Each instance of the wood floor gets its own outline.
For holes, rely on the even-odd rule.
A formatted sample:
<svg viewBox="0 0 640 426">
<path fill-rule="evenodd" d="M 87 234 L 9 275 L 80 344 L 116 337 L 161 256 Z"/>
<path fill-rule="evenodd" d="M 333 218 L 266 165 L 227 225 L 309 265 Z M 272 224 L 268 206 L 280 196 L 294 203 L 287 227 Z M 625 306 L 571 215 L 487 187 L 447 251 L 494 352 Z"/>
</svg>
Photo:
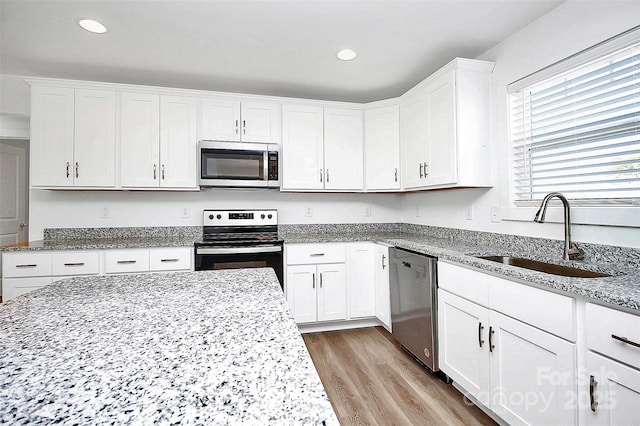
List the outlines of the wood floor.
<svg viewBox="0 0 640 426">
<path fill-rule="evenodd" d="M 495 425 L 494 421 L 478 408 L 472 405 L 451 385 L 447 385 L 433 374 L 418 365 L 382 327 L 304 334 L 303 337 L 321 379 L 341 425 Z"/>
</svg>

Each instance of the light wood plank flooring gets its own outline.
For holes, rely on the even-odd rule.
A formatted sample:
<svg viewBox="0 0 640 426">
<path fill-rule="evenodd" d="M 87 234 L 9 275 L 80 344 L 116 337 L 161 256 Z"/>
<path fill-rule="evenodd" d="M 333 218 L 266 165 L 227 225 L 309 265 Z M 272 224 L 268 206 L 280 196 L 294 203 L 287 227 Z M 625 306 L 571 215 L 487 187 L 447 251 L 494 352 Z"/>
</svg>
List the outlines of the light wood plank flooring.
<svg viewBox="0 0 640 426">
<path fill-rule="evenodd" d="M 494 421 L 478 408 L 472 405 L 452 386 L 446 384 L 429 371 L 418 365 L 382 327 L 304 334 L 303 337 L 321 379 L 341 425 L 495 425 Z"/>
</svg>

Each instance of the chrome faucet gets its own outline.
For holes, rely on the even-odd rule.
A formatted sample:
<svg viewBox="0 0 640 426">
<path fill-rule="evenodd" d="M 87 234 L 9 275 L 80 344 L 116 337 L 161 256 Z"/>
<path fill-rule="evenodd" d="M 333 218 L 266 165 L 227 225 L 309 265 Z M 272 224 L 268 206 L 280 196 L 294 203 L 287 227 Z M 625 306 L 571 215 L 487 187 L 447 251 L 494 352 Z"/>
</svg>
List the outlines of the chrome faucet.
<svg viewBox="0 0 640 426">
<path fill-rule="evenodd" d="M 550 199 L 555 197 L 561 200 L 564 208 L 564 239 L 563 260 L 576 260 L 583 259 L 584 253 L 581 249 L 578 248 L 576 244 L 571 241 L 570 204 L 563 194 L 557 192 L 553 192 L 546 195 L 543 199 L 540 207 L 535 216 L 534 221 L 538 223 L 544 223 L 548 203 Z"/>
</svg>

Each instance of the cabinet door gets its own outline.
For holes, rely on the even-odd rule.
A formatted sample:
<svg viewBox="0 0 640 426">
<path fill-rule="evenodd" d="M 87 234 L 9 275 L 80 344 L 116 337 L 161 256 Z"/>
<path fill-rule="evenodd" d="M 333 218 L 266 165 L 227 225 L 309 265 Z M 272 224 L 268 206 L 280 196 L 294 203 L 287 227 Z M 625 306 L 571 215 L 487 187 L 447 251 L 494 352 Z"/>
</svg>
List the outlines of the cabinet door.
<svg viewBox="0 0 640 426">
<path fill-rule="evenodd" d="M 488 340 L 489 326 L 489 313 L 488 309 L 440 289 L 438 293 L 438 329 L 439 357 L 440 369 L 448 375 L 463 388 L 486 406 L 490 405 L 489 388 L 489 344 Z"/>
<path fill-rule="evenodd" d="M 52 277 L 46 277 L 14 278 L 3 278 L 2 298 L 3 302 L 6 302 L 21 295 L 43 287 L 52 282 Z"/>
<path fill-rule="evenodd" d="M 296 323 L 305 323 L 317 321 L 316 272 L 316 265 L 296 265 L 294 266 L 287 266 L 286 271 L 286 286 L 287 300 L 294 317 Z"/>
<path fill-rule="evenodd" d="M 31 91 L 31 115 L 30 150 L 31 186 L 73 186 L 73 176 L 72 172 L 73 162 L 74 126 L 74 89 L 50 87 L 32 86 Z"/>
<path fill-rule="evenodd" d="M 115 187 L 115 134 L 116 130 L 115 123 L 116 113 L 115 92 L 99 90 L 87 90 L 75 89 L 75 129 L 73 173 L 75 186 L 88 187 Z"/>
<path fill-rule="evenodd" d="M 490 331 L 493 335 L 488 342 L 491 346 L 490 362 L 491 376 L 491 409 L 509 424 L 568 425 L 576 424 L 577 416 L 577 406 L 575 399 L 577 392 L 575 377 L 576 362 L 575 345 L 538 329 L 494 311 L 490 311 Z"/>
<path fill-rule="evenodd" d="M 362 111 L 347 109 L 334 109 L 324 108 L 324 147 L 325 189 L 346 190 L 363 190 L 363 124 Z"/>
<path fill-rule="evenodd" d="M 121 138 L 121 184 L 125 187 L 158 187 L 160 174 L 159 165 L 159 96 L 151 94 L 121 93 L 121 122 L 120 126 Z"/>
<path fill-rule="evenodd" d="M 455 71 L 450 71 L 429 83 L 427 87 L 427 115 L 426 119 L 428 140 L 427 145 L 428 149 L 426 163 L 422 169 L 425 176 L 424 185 L 428 186 L 455 183 L 457 179 L 457 167 L 456 124 L 455 119 L 456 115 L 455 102 Z"/>
<path fill-rule="evenodd" d="M 388 331 L 391 331 L 390 297 L 389 266 L 389 248 L 381 245 L 375 244 L 374 253 L 375 251 L 374 263 L 375 279 L 375 294 L 376 316 L 383 324 Z"/>
<path fill-rule="evenodd" d="M 424 186 L 424 164 L 427 160 L 428 129 L 427 120 L 427 113 L 428 99 L 426 89 L 420 88 L 402 100 L 400 105 L 401 125 L 402 163 L 402 186 L 405 188 L 412 188 Z"/>
<path fill-rule="evenodd" d="M 640 371 L 591 352 L 587 352 L 587 366 L 589 375 L 584 382 L 583 391 L 577 395 L 589 395 L 588 402 L 586 399 L 588 413 L 586 417 L 586 423 L 590 426 L 640 425 Z"/>
<path fill-rule="evenodd" d="M 282 109 L 283 121 L 282 160 L 282 189 L 324 189 L 324 182 L 323 142 L 324 138 L 323 129 L 323 109 L 319 107 L 291 105 L 283 105 Z"/>
<path fill-rule="evenodd" d="M 346 275 L 345 264 L 325 264 L 317 266 L 318 282 L 318 321 L 345 320 L 347 317 L 347 302 Z"/>
<path fill-rule="evenodd" d="M 281 139 L 280 112 L 280 105 L 275 103 L 243 101 L 241 105 L 241 117 L 242 121 L 241 126 L 242 131 L 241 137 L 243 141 L 279 144 Z"/>
<path fill-rule="evenodd" d="M 395 105 L 386 107 L 373 109 L 365 111 L 365 141 L 364 164 L 364 182 L 366 190 L 396 190 L 400 188 L 399 154 L 400 150 L 399 105 Z"/>
<path fill-rule="evenodd" d="M 200 139 L 205 140 L 234 141 L 240 141 L 240 102 L 235 100 L 213 99 L 201 99 L 201 121 Z"/>
<path fill-rule="evenodd" d="M 350 243 L 349 248 L 349 317 L 353 318 L 374 317 L 376 312 L 376 302 L 375 297 L 376 291 L 375 280 L 374 251 L 374 244 L 370 243 Z"/>
<path fill-rule="evenodd" d="M 191 97 L 161 96 L 160 104 L 160 186 L 178 188 L 196 188 L 196 163 L 197 155 L 196 124 L 196 99 Z"/>
</svg>

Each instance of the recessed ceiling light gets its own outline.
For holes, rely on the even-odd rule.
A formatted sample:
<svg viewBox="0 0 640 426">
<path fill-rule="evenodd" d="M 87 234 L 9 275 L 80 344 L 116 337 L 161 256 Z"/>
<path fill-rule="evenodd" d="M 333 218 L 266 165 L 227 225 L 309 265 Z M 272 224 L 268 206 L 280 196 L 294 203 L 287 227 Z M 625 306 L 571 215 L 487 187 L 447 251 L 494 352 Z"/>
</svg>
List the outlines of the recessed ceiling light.
<svg viewBox="0 0 640 426">
<path fill-rule="evenodd" d="M 108 32 L 105 26 L 99 22 L 92 19 L 86 19 L 82 18 L 77 21 L 78 25 L 87 31 L 94 33 L 101 34 Z"/>
<path fill-rule="evenodd" d="M 354 59 L 357 55 L 355 51 L 351 49 L 342 49 L 336 55 L 338 59 L 345 61 L 349 61 Z"/>
</svg>

